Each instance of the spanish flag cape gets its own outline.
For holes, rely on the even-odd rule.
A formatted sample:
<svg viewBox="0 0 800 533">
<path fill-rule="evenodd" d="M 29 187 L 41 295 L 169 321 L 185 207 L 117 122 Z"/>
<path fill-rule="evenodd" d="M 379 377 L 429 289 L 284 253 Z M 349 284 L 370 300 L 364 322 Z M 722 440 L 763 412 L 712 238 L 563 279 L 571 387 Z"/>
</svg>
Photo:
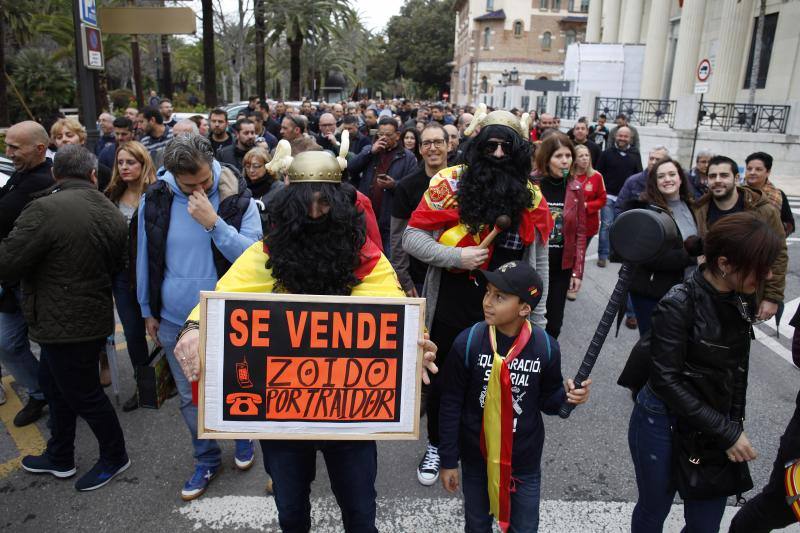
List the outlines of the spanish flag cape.
<svg viewBox="0 0 800 533">
<path fill-rule="evenodd" d="M 510 372 L 508 366 L 525 347 L 532 337 L 532 325 L 526 320 L 520 332 L 505 357 L 499 355 L 497 351 L 496 332 L 495 326 L 489 326 L 488 333 L 493 355 L 493 360 L 485 400 L 480 442 L 481 450 L 487 465 L 488 491 L 490 506 L 490 513 L 495 516 L 502 531 L 506 532 L 509 526 L 510 516 L 510 509 L 514 411 L 511 390 Z"/>
<path fill-rule="evenodd" d="M 216 284 L 215 292 L 271 293 L 276 285 L 271 269 L 264 268 L 269 256 L 267 246 L 261 241 L 256 241 L 237 259 L 226 273 Z M 350 293 L 353 296 L 406 297 L 393 268 L 378 246 L 368 237 L 360 252 L 360 262 L 354 273 L 359 282 Z M 201 321 L 199 303 L 191 312 L 187 320 Z M 192 382 L 193 403 L 197 405 L 197 382 Z M 314 275 L 310 270 L 308 275 Z"/>
<path fill-rule="evenodd" d="M 477 246 L 493 230 L 490 225 L 484 226 L 477 235 L 469 233 L 466 225 L 461 222 L 456 196 L 460 178 L 468 167 L 464 165 L 445 168 L 430 180 L 429 186 L 411 217 L 408 226 L 429 231 L 443 230 L 438 242 L 447 246 L 460 247 Z M 517 230 L 524 245 L 529 246 L 534 242 L 537 230 L 542 244 L 546 244 L 554 224 L 546 201 L 538 185 L 528 181 L 528 189 L 533 199 L 533 205 L 523 213 Z M 493 201 L 490 197 L 485 201 Z"/>
</svg>

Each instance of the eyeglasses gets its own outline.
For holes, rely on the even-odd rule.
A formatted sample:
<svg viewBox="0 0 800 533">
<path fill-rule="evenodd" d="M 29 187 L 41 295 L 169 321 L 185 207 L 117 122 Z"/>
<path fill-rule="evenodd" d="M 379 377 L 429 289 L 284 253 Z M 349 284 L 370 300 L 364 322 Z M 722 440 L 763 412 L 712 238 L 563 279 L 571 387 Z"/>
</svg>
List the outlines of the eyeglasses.
<svg viewBox="0 0 800 533">
<path fill-rule="evenodd" d="M 440 148 L 445 147 L 446 141 L 442 139 L 436 139 L 434 140 L 426 140 L 421 143 L 421 147 L 424 149 L 429 149 L 432 147 Z"/>
<path fill-rule="evenodd" d="M 492 153 L 496 151 L 498 147 L 502 148 L 504 153 L 508 153 L 512 145 L 511 141 L 494 141 L 488 140 L 485 149 L 487 153 Z"/>
</svg>

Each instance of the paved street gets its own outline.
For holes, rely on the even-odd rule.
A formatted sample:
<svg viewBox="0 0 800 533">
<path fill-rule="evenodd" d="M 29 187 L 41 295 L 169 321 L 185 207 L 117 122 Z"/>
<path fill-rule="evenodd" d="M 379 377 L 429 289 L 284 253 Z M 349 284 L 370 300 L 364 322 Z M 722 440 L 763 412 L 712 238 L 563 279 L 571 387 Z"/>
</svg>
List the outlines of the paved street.
<svg viewBox="0 0 800 533">
<path fill-rule="evenodd" d="M 9 428 L 20 401 L 9 390 L 9 402 L 0 408 L 0 492 L 4 506 L 0 528 L 10 531 L 122 531 L 139 532 L 211 530 L 278 531 L 274 501 L 264 493 L 265 478 L 260 457 L 251 472 L 241 473 L 234 470 L 232 442 L 224 445 L 225 469 L 203 498 L 188 505 L 180 501 L 179 490 L 192 470 L 191 447 L 175 398 L 170 400 L 159 410 L 140 409 L 120 416 L 126 435 L 132 467 L 106 487 L 93 493 L 76 493 L 72 481 L 61 481 L 49 476 L 34 476 L 18 469 L 19 455 L 40 450 L 47 434 L 44 420 L 29 429 Z M 631 404 L 630 394 L 614 383 L 638 334 L 623 327 L 617 339 L 610 335 L 593 375 L 594 382 L 591 402 L 575 411 L 570 419 L 547 418 L 548 433 L 543 457 L 542 532 L 578 529 L 582 531 L 627 531 L 636 490 L 626 436 Z M 787 308 L 776 339 L 774 322 L 758 326 L 759 338 L 752 346 L 746 429 L 760 456 L 750 467 L 756 487 L 764 485 L 782 432 L 793 409 L 800 373 L 788 361 L 792 329 L 786 324 L 800 301 L 800 282 L 796 273 L 800 262 L 800 238 L 790 240 L 790 274 L 787 281 Z M 461 499 L 447 495 L 439 485 L 426 488 L 417 483 L 415 469 L 424 445 L 420 442 L 384 442 L 379 444 L 378 517 L 380 531 L 452 532 L 463 530 Z M 565 376 L 571 376 L 575 371 L 615 282 L 616 265 L 602 270 L 595 266 L 591 249 L 587 263 L 587 276 L 577 302 L 568 303 L 562 340 Z M 312 490 L 314 531 L 341 531 L 336 507 L 327 483 L 323 460 L 319 460 L 319 477 Z M 84 422 L 80 422 L 76 457 L 80 475 L 96 460 L 95 442 Z M 122 353 L 122 402 L 133 392 L 133 382 L 127 356 Z M 679 531 L 682 509 L 675 505 L 666 531 Z M 730 507 L 723 522 L 723 532 L 735 510 Z M 800 201 L 792 201 L 800 215 Z"/>
</svg>

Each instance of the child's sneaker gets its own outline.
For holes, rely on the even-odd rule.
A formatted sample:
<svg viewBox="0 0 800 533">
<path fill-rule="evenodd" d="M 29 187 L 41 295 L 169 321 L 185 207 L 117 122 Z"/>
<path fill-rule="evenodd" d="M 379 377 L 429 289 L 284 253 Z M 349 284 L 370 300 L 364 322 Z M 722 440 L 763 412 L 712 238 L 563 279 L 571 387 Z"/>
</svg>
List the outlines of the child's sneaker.
<svg viewBox="0 0 800 533">
<path fill-rule="evenodd" d="M 429 443 L 427 446 L 426 452 L 421 461 L 418 467 L 417 472 L 418 481 L 423 485 L 428 486 L 433 485 L 439 479 L 440 460 L 437 447 Z"/>
<path fill-rule="evenodd" d="M 219 466 L 210 467 L 205 465 L 197 465 L 194 474 L 185 484 L 181 492 L 181 498 L 185 501 L 191 501 L 203 495 L 211 481 L 215 478 L 219 470 Z"/>
<path fill-rule="evenodd" d="M 244 471 L 251 468 L 255 460 L 254 445 L 252 440 L 235 440 L 235 465 L 238 470 Z"/>
</svg>

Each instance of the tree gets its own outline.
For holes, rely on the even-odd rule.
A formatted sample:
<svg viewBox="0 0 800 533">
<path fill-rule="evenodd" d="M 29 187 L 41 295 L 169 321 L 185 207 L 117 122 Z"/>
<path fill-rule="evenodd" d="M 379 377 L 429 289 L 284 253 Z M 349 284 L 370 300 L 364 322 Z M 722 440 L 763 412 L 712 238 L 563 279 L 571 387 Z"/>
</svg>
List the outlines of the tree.
<svg viewBox="0 0 800 533">
<path fill-rule="evenodd" d="M 19 92 L 26 98 L 26 103 L 38 121 L 55 114 L 62 105 L 69 105 L 73 102 L 75 90 L 73 78 L 70 72 L 58 64 L 54 57 L 43 50 L 38 48 L 27 48 L 20 51 L 15 57 L 12 63 L 14 68 L 12 79 Z M 22 104 L 15 97 L 11 99 L 12 120 L 17 121 L 25 118 L 22 109 Z"/>
<path fill-rule="evenodd" d="M 0 0 L 0 126 L 9 125 L 9 104 L 6 76 L 5 44 L 7 40 L 11 42 L 16 51 L 32 37 L 32 19 L 31 14 L 35 9 L 29 0 L 18 1 Z"/>
<path fill-rule="evenodd" d="M 392 61 L 392 68 L 421 85 L 429 96 L 436 96 L 446 87 L 450 79 L 451 69 L 449 65 L 453 57 L 453 37 L 455 29 L 455 17 L 453 11 L 454 0 L 407 0 L 399 15 L 392 17 L 387 25 L 386 33 L 388 40 L 386 51 Z"/>
<path fill-rule="evenodd" d="M 216 78 L 216 69 L 213 20 L 213 5 L 212 0 L 202 0 L 203 47 L 203 71 L 204 101 L 206 106 L 210 108 L 216 107 L 217 103 Z"/>
<path fill-rule="evenodd" d="M 277 44 L 283 38 L 288 46 L 290 53 L 290 98 L 297 100 L 300 96 L 301 51 L 305 42 L 310 41 L 327 44 L 332 36 L 343 36 L 353 25 L 357 16 L 347 0 L 306 0 L 302 2 L 296 2 L 289 0 L 264 0 L 266 15 L 266 28 L 268 35 L 268 41 L 272 44 Z"/>
<path fill-rule="evenodd" d="M 265 41 L 266 31 L 264 15 L 264 0 L 254 0 L 255 44 L 256 76 L 256 94 L 263 102 L 266 97 L 265 48 Z"/>
</svg>

